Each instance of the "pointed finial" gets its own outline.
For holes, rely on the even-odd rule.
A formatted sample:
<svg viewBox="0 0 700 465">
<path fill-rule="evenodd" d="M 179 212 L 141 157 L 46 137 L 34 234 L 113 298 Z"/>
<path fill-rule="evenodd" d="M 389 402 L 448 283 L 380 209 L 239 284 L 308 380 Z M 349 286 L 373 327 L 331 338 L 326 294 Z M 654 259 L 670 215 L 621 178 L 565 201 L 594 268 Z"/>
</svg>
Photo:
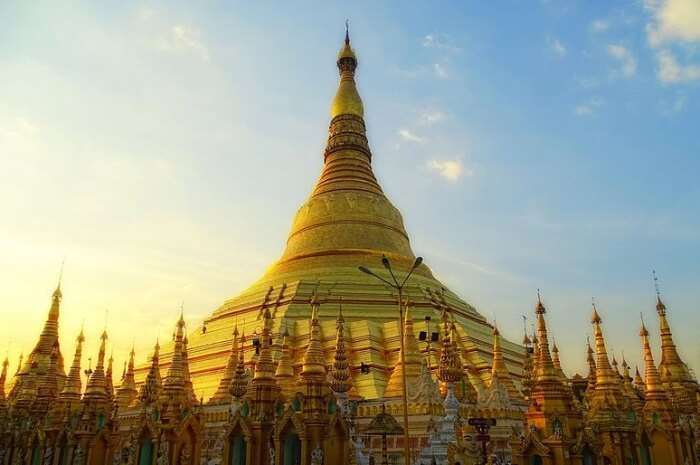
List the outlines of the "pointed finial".
<svg viewBox="0 0 700 465">
<path fill-rule="evenodd" d="M 60 290 L 62 282 L 63 270 L 64 272 L 65 256 L 62 260 L 59 272 L 59 274 L 57 286 L 57 290 L 61 291 Z"/>
<path fill-rule="evenodd" d="M 646 328 L 642 312 L 640 312 L 641 327 L 640 332 L 640 336 L 644 336 L 645 337 L 649 335 L 647 328 Z"/>
<path fill-rule="evenodd" d="M 591 321 L 592 323 L 597 324 L 601 323 L 601 319 L 597 311 L 597 309 L 595 301 L 595 297 L 592 297 L 592 307 L 593 311 Z"/>
<path fill-rule="evenodd" d="M 350 41 L 349 36 L 349 20 L 347 19 L 346 18 L 345 25 L 346 32 L 345 37 L 345 41 L 346 45 L 349 45 Z"/>
<path fill-rule="evenodd" d="M 537 294 L 538 302 L 537 304 L 535 313 L 538 314 L 543 314 L 547 311 L 546 310 L 542 302 L 541 295 L 539 287 L 537 290 Z"/>
</svg>

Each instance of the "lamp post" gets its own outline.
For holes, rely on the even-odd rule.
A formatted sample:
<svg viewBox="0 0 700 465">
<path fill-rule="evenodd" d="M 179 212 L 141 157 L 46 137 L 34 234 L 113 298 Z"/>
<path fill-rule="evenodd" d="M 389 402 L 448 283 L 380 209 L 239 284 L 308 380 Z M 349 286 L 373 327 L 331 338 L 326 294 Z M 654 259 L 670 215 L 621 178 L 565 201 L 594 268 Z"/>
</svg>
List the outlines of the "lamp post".
<svg viewBox="0 0 700 465">
<path fill-rule="evenodd" d="M 400 353 L 402 368 L 402 389 L 404 436 L 404 448 L 405 464 L 410 465 L 411 461 L 410 444 L 410 440 L 408 424 L 407 387 L 406 374 L 404 336 L 403 297 L 403 288 L 410 277 L 415 270 L 423 261 L 422 257 L 417 257 L 411 267 L 409 271 L 400 283 L 397 278 L 387 257 L 383 255 L 382 260 L 382 264 L 389 273 L 392 279 L 393 283 L 385 279 L 364 266 L 359 267 L 360 271 L 372 276 L 388 285 L 398 292 L 399 327 L 400 347 Z"/>
</svg>

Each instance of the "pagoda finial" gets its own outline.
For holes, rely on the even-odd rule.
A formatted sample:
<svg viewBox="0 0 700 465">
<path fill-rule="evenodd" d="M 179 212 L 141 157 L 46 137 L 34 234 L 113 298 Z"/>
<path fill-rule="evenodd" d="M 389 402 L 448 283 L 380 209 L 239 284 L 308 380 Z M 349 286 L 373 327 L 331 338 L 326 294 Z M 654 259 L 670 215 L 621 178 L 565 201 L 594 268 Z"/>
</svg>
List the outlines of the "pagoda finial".
<svg viewBox="0 0 700 465">
<path fill-rule="evenodd" d="M 160 395 L 162 384 L 161 376 L 159 366 L 159 353 L 160 349 L 159 340 L 157 337 L 151 361 L 151 365 L 147 374 L 144 382 L 141 386 L 139 393 L 139 398 L 143 404 L 147 405 L 157 401 Z"/>
<path fill-rule="evenodd" d="M 654 361 L 648 338 L 649 333 L 642 318 L 640 331 L 639 334 L 642 341 L 644 360 L 646 395 L 647 400 L 652 396 L 666 397 L 666 393 L 662 385 L 659 373 Z"/>
<path fill-rule="evenodd" d="M 263 312 L 263 325 L 262 334 L 258 337 L 259 345 L 258 358 L 255 364 L 254 375 L 254 380 L 262 379 L 267 380 L 274 380 L 274 374 L 275 368 L 272 358 L 270 346 L 272 337 L 272 320 L 270 311 L 268 306 L 265 304 Z"/>
<path fill-rule="evenodd" d="M 289 344 L 289 331 L 285 327 L 280 357 L 277 363 L 275 374 L 276 380 L 283 394 L 287 399 L 291 399 L 294 395 L 296 391 L 296 381 L 291 351 Z"/>
<path fill-rule="evenodd" d="M 660 373 L 662 380 L 665 384 L 674 384 L 690 386 L 694 385 L 693 379 L 687 366 L 678 353 L 667 317 L 667 309 L 661 298 L 656 272 L 652 271 L 655 287 L 657 299 L 656 308 L 659 320 L 659 324 L 661 345 L 661 358 L 658 369 Z M 681 395 L 676 399 L 683 410 L 690 414 L 692 412 L 696 410 L 696 403 L 691 400 L 693 396 L 692 386 L 685 395 Z M 670 391 L 673 397 L 674 391 Z"/>
<path fill-rule="evenodd" d="M 113 355 L 113 348 L 108 359 L 107 368 L 105 374 L 105 382 L 106 380 L 105 388 L 107 395 L 110 400 L 114 398 L 113 371 L 113 364 L 114 360 Z"/>
<path fill-rule="evenodd" d="M 337 394 L 344 394 L 350 390 L 352 381 L 345 347 L 344 334 L 344 319 L 342 313 L 342 299 L 339 306 L 338 316 L 336 322 L 336 328 L 337 326 L 334 360 L 331 373 L 331 389 Z"/>
<path fill-rule="evenodd" d="M 92 370 L 88 379 L 83 400 L 103 401 L 107 401 L 105 366 L 104 368 L 106 349 L 106 345 L 108 338 L 106 330 L 103 331 L 100 337 L 100 346 L 96 365 L 94 370 Z"/>
<path fill-rule="evenodd" d="M 182 398 L 185 387 L 185 368 L 183 360 L 184 328 L 185 325 L 182 304 L 180 310 L 180 314 L 176 326 L 176 331 L 174 337 L 174 342 L 173 353 L 171 363 L 163 380 L 163 395 L 174 398 Z"/>
<path fill-rule="evenodd" d="M 401 397 L 403 394 L 403 387 L 404 371 L 407 385 L 410 386 L 417 382 L 421 374 L 422 358 L 418 342 L 416 341 L 410 302 L 407 300 L 402 304 L 405 308 L 403 324 L 403 345 L 404 349 L 403 360 L 399 349 L 397 361 L 387 383 L 384 395 L 386 397 Z M 401 331 L 397 331 L 400 335 Z"/>
<path fill-rule="evenodd" d="M 125 408 L 133 401 L 137 394 L 134 372 L 135 356 L 135 349 L 133 344 L 129 355 L 129 359 L 125 369 L 121 384 L 116 392 L 116 398 L 119 408 Z"/>
<path fill-rule="evenodd" d="M 637 388 L 639 392 L 644 393 L 646 389 L 644 381 L 640 373 L 638 366 L 636 366 L 635 369 L 634 384 L 636 388 Z"/>
<path fill-rule="evenodd" d="M 230 384 L 230 394 L 238 401 L 247 393 L 248 380 L 246 375 L 245 366 L 243 344 L 245 340 L 245 335 L 244 332 L 241 336 L 241 346 L 238 352 L 238 358 L 233 377 Z"/>
<path fill-rule="evenodd" d="M 64 386 L 60 395 L 60 399 L 66 401 L 72 401 L 76 402 L 80 400 L 82 390 L 81 373 L 81 365 L 82 349 L 85 339 L 82 327 L 80 332 L 76 339 L 76 347 L 73 361 L 66 379 Z"/>
<path fill-rule="evenodd" d="M 325 376 L 325 362 L 323 352 L 321 345 L 321 333 L 318 318 L 318 314 L 320 303 L 317 294 L 315 294 L 310 303 L 312 310 L 309 328 L 309 342 L 303 360 L 301 375 L 303 379 L 306 376 L 315 376 L 313 375 Z"/>
<path fill-rule="evenodd" d="M 341 115 L 354 115 L 362 118 L 364 113 L 363 104 L 356 87 L 354 79 L 354 74 L 357 67 L 357 58 L 350 44 L 348 21 L 346 21 L 346 29 L 345 40 L 343 46 L 338 54 L 337 65 L 340 72 L 340 81 L 338 89 L 331 106 L 331 118 Z"/>
<path fill-rule="evenodd" d="M 615 384 L 618 380 L 609 361 L 605 341 L 601 327 L 602 319 L 601 319 L 594 302 L 593 303 L 593 313 L 591 321 L 593 325 L 595 342 L 596 364 L 596 387 L 608 384 Z"/>
<path fill-rule="evenodd" d="M 498 383 L 504 384 L 509 396 L 510 400 L 516 400 L 520 397 L 511 377 L 505 362 L 502 349 L 500 332 L 496 324 L 494 324 L 493 335 L 493 358 L 490 384 L 490 388 L 495 388 Z"/>
<path fill-rule="evenodd" d="M 550 351 L 548 337 L 548 332 L 544 316 L 547 311 L 542 301 L 540 292 L 538 288 L 538 300 L 535 311 L 537 320 L 537 352 L 535 378 L 536 383 L 546 380 L 557 378 L 557 375 Z"/>
<path fill-rule="evenodd" d="M 230 390 L 231 385 L 235 372 L 238 360 L 239 344 L 239 337 L 237 322 L 234 326 L 232 343 L 227 362 L 222 378 L 221 378 L 217 389 L 211 400 L 214 402 L 224 402 L 229 399 L 231 395 Z"/>
</svg>

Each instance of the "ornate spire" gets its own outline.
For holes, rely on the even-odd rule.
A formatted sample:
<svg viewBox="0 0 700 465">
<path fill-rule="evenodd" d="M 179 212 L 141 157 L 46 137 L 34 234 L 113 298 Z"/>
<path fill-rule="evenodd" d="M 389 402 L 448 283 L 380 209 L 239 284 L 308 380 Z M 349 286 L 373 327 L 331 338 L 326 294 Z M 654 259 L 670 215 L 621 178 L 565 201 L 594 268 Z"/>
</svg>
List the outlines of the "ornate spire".
<svg viewBox="0 0 700 465">
<path fill-rule="evenodd" d="M 144 406 L 154 403 L 159 399 L 162 388 L 162 383 L 159 365 L 159 356 L 160 346 L 157 339 L 154 349 L 154 352 L 151 361 L 151 365 L 147 374 L 144 382 L 141 386 L 139 393 L 139 398 Z"/>
<path fill-rule="evenodd" d="M 111 402 L 114 398 L 114 394 L 113 371 L 113 353 L 110 353 L 110 356 L 108 360 L 107 368 L 105 374 L 105 388 L 107 397 Z"/>
<path fill-rule="evenodd" d="M 406 380 L 408 388 L 414 386 L 420 375 L 421 371 L 422 359 L 419 347 L 415 337 L 413 322 L 408 302 L 405 307 L 406 308 L 403 325 L 403 334 L 405 353 L 405 367 L 401 360 L 401 353 L 398 354 L 398 360 L 395 365 L 387 384 L 383 397 L 401 397 L 403 392 L 403 377 L 402 372 L 406 370 Z"/>
<path fill-rule="evenodd" d="M 643 378 L 642 378 L 638 367 L 635 367 L 634 385 L 641 394 L 645 394 L 646 388 Z"/>
<path fill-rule="evenodd" d="M 696 394 L 698 386 L 687 366 L 678 353 L 667 317 L 667 309 L 661 298 L 657 277 L 654 271 L 653 275 L 657 297 L 657 303 L 656 308 L 659 319 L 661 346 L 661 360 L 658 368 L 661 379 L 674 402 L 684 414 L 693 415 L 697 413 L 698 406 Z"/>
<path fill-rule="evenodd" d="M 95 368 L 90 375 L 87 383 L 85 393 L 83 397 L 83 401 L 94 401 L 98 402 L 107 400 L 106 385 L 105 370 L 104 366 L 106 349 L 106 343 L 108 339 L 106 330 L 101 334 L 100 341 L 101 339 L 97 362 Z"/>
<path fill-rule="evenodd" d="M 173 353 L 170 365 L 163 380 L 163 390 L 162 394 L 163 400 L 179 404 L 184 404 L 190 400 L 186 392 L 186 369 L 185 362 L 183 358 L 184 346 L 184 331 L 185 323 L 182 309 L 177 324 L 174 339 Z"/>
<path fill-rule="evenodd" d="M 650 346 L 648 338 L 649 333 L 643 321 L 639 332 L 642 341 L 644 357 L 646 396 L 647 400 L 661 397 L 665 399 L 667 394 L 662 385 L 659 373 L 654 362 L 653 355 Z"/>
<path fill-rule="evenodd" d="M 596 374 L 595 389 L 591 398 L 591 409 L 600 413 L 597 418 L 601 421 L 607 421 L 609 411 L 625 411 L 628 407 L 621 386 L 620 378 L 614 371 L 609 361 L 604 338 L 601 326 L 602 321 L 598 313 L 594 302 L 593 307 L 592 322 L 594 331 L 596 352 Z"/>
<path fill-rule="evenodd" d="M 491 388 L 496 382 L 504 385 L 509 397 L 511 401 L 520 401 L 521 399 L 508 370 L 507 366 L 506 366 L 501 345 L 501 338 L 500 333 L 496 325 L 494 323 L 493 336 L 493 361 L 491 373 Z"/>
<path fill-rule="evenodd" d="M 290 347 L 289 346 L 289 332 L 285 329 L 280 357 L 278 361 L 275 376 L 277 383 L 286 399 L 289 400 L 293 397 L 297 389 L 297 384 L 293 365 L 293 361 Z"/>
<path fill-rule="evenodd" d="M 76 347 L 73 361 L 68 375 L 62 391 L 60 394 L 60 399 L 65 402 L 70 403 L 74 402 L 77 404 L 80 400 L 82 391 L 81 370 L 81 365 L 82 349 L 85 339 L 82 328 L 76 340 Z"/>
<path fill-rule="evenodd" d="M 672 427 L 676 424 L 669 396 L 662 383 L 661 378 L 655 364 L 649 342 L 648 337 L 649 334 L 642 320 L 640 332 L 644 354 L 645 380 L 644 412 L 650 415 L 648 419 L 655 423 L 654 417 L 658 417 L 666 427 Z"/>
<path fill-rule="evenodd" d="M 443 332 L 442 345 L 439 362 L 438 371 L 438 379 L 448 385 L 463 380 L 463 367 L 461 358 L 459 352 L 455 351 L 456 345 L 456 341 L 453 343 L 452 339 L 456 336 L 453 332 L 446 311 L 443 317 Z"/>
<path fill-rule="evenodd" d="M 263 316 L 263 327 L 259 342 L 259 354 L 250 388 L 253 392 L 249 396 L 253 399 L 252 408 L 252 416 L 263 419 L 264 417 L 268 419 L 274 417 L 274 405 L 278 398 L 280 389 L 276 382 L 274 375 L 275 369 L 270 347 L 272 339 L 272 319 L 269 308 L 265 306 Z"/>
<path fill-rule="evenodd" d="M 345 394 L 352 388 L 352 380 L 349 367 L 348 359 L 345 347 L 344 334 L 344 319 L 342 313 L 342 305 L 341 303 L 336 322 L 337 327 L 334 360 L 331 373 L 331 381 L 330 386 L 333 391 L 338 394 Z"/>
<path fill-rule="evenodd" d="M 554 367 L 556 373 L 562 382 L 566 383 L 567 379 L 565 374 L 562 369 L 559 354 L 559 350 L 553 337 L 552 352 L 552 360 Z"/>
<path fill-rule="evenodd" d="M 559 380 L 551 355 L 549 347 L 548 336 L 546 324 L 544 317 L 546 310 L 542 302 L 541 297 L 538 290 L 538 302 L 535 310 L 537 321 L 537 341 L 538 345 L 537 358 L 537 368 L 535 374 L 535 385 L 540 382 L 554 380 Z"/>
<path fill-rule="evenodd" d="M 259 355 L 255 368 L 253 380 L 264 379 L 270 379 L 274 380 L 275 367 L 272 358 L 271 350 L 272 328 L 271 329 L 272 320 L 269 307 L 265 307 L 263 319 L 263 328 L 259 343 L 260 344 Z"/>
<path fill-rule="evenodd" d="M 35 347 L 28 357 L 28 362 L 30 365 L 36 362 L 39 365 L 48 365 L 49 359 L 53 351 L 57 349 L 57 364 L 56 368 L 60 372 L 51 374 L 64 378 L 65 374 L 63 371 L 63 359 L 60 353 L 60 347 L 58 346 L 59 336 L 59 326 L 60 306 L 62 299 L 61 284 L 59 279 L 58 285 L 53 293 L 51 305 L 40 337 Z"/>
<path fill-rule="evenodd" d="M 643 402 L 639 393 L 633 384 L 633 379 L 630 375 L 630 368 L 625 359 L 624 355 L 623 353 L 622 363 L 621 365 L 623 370 L 622 375 L 622 389 L 625 396 L 629 399 L 632 406 L 637 413 L 641 413 L 643 409 Z"/>
<path fill-rule="evenodd" d="M 340 81 L 331 108 L 331 119 L 324 156 L 323 170 L 310 196 L 298 212 L 293 222 L 284 253 L 278 263 L 266 271 L 266 279 L 294 271 L 306 275 L 319 267 L 355 266 L 369 261 L 369 257 L 381 258 L 385 254 L 408 266 L 415 260 L 400 212 L 387 199 L 378 183 L 371 166 L 371 153 L 366 134 L 362 102 L 353 79 L 357 61 L 349 41 L 342 47 L 337 63 L 340 70 Z M 416 274 L 431 277 L 428 267 L 422 266 L 416 270 Z"/>
<path fill-rule="evenodd" d="M 357 90 L 354 78 L 355 71 L 357 67 L 357 59 L 355 54 L 350 45 L 349 32 L 346 28 L 346 32 L 344 44 L 338 54 L 337 64 L 340 72 L 340 83 L 338 89 L 331 106 L 331 118 L 341 115 L 351 114 L 362 118 L 364 113 L 362 101 Z"/>
<path fill-rule="evenodd" d="M 326 373 L 325 366 L 325 359 L 321 344 L 321 331 L 318 319 L 318 312 L 320 305 L 317 295 L 315 293 L 311 300 L 312 314 L 311 313 L 309 336 L 309 343 L 304 354 L 301 375 L 302 380 L 314 377 L 325 377 Z"/>
<path fill-rule="evenodd" d="M 595 357 L 595 353 L 591 347 L 589 338 L 587 336 L 587 360 L 589 368 L 588 377 L 588 382 L 587 391 L 592 392 L 595 386 L 597 369 L 596 364 Z"/>
<path fill-rule="evenodd" d="M 120 385 L 116 392 L 116 396 L 117 404 L 120 409 L 126 408 L 128 406 L 132 403 L 138 393 L 136 387 L 134 373 L 134 367 L 135 351 L 133 345 L 129 355 L 129 360 Z"/>
<path fill-rule="evenodd" d="M 242 345 L 238 351 L 238 358 L 234 373 L 230 385 L 230 393 L 234 399 L 239 400 L 246 394 L 248 385 L 248 378 L 246 375 L 243 346 Z M 241 344 L 243 344 L 245 340 L 245 334 L 242 334 L 241 340 Z"/>
<path fill-rule="evenodd" d="M 612 361 L 611 365 L 613 369 L 613 371 L 619 376 L 617 377 L 621 377 L 620 371 L 619 369 L 619 365 L 616 359 L 614 352 L 613 351 L 612 357 Z"/>
<path fill-rule="evenodd" d="M 234 326 L 232 343 L 227 362 L 224 372 L 217 389 L 210 401 L 216 403 L 229 401 L 231 397 L 230 389 L 232 380 L 235 372 L 238 359 L 239 333 L 237 324 Z"/>
</svg>

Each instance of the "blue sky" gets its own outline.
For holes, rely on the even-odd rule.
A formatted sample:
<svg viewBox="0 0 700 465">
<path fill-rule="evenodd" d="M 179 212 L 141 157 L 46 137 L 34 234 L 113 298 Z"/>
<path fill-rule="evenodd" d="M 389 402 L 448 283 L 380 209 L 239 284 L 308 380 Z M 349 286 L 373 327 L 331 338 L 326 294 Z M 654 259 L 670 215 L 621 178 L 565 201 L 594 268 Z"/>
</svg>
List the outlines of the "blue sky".
<svg viewBox="0 0 700 465">
<path fill-rule="evenodd" d="M 67 353 L 83 320 L 93 349 L 106 319 L 118 363 L 134 341 L 142 360 L 158 334 L 167 338 L 182 302 L 193 326 L 225 299 L 248 286 L 281 252 L 294 212 L 308 194 L 320 170 L 331 99 L 338 80 L 334 61 L 347 17 L 360 63 L 357 80 L 364 102 L 375 171 L 388 195 L 403 213 L 414 246 L 439 277 L 517 341 L 522 337 L 522 314 L 531 314 L 540 287 L 567 372 L 584 370 L 591 297 L 596 297 L 610 347 L 633 363 L 640 363 L 639 312 L 656 334 L 652 269 L 656 268 L 680 352 L 696 371 L 700 368 L 698 292 L 700 253 L 698 99 L 700 95 L 700 6 L 693 0 L 600 1 L 551 0 L 482 2 L 121 2 L 105 8 L 88 2 L 1 2 L 0 14 L 6 26 L 0 32 L 0 200 L 0 265 L 2 324 L 0 344 L 13 358 L 30 349 L 42 323 L 61 260 L 65 255 L 63 336 Z"/>
</svg>

